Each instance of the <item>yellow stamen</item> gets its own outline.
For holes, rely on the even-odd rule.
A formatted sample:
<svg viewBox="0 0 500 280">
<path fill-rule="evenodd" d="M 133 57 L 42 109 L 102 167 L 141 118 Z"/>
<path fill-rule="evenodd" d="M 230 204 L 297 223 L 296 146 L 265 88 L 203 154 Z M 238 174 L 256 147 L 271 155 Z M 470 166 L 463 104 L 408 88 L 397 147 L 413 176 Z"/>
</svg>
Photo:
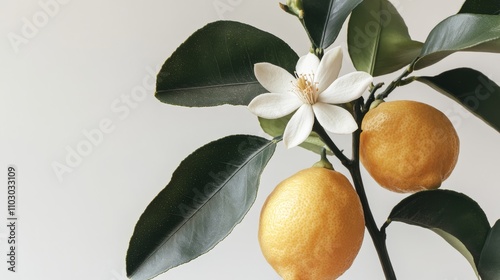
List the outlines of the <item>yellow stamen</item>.
<svg viewBox="0 0 500 280">
<path fill-rule="evenodd" d="M 316 82 L 314 82 L 314 74 L 299 74 L 301 75 L 296 74 L 297 81 L 294 84 L 294 88 L 293 92 L 305 103 L 313 105 L 317 102 L 318 94 L 318 87 Z"/>
</svg>

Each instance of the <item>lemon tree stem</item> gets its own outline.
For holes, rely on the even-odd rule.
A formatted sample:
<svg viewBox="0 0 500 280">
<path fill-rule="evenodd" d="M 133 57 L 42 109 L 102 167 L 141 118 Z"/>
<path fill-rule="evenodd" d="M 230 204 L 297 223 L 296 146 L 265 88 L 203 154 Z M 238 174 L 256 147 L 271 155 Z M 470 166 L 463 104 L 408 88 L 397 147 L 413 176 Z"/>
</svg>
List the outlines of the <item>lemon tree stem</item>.
<svg viewBox="0 0 500 280">
<path fill-rule="evenodd" d="M 367 112 L 369 110 L 370 106 L 375 100 L 375 95 L 378 89 L 379 89 L 385 84 L 383 83 L 379 83 L 375 85 L 374 84 L 370 91 L 370 94 L 363 109 L 363 112 Z"/>
<path fill-rule="evenodd" d="M 353 134 L 353 158 L 349 159 L 335 144 L 321 125 L 316 122 L 313 129 L 321 138 L 341 162 L 349 171 L 352 177 L 355 188 L 361 202 L 364 211 L 365 225 L 371 237 L 375 247 L 384 272 L 384 274 L 387 280 L 395 280 L 397 279 L 389 256 L 386 244 L 386 236 L 385 231 L 379 230 L 372 213 L 364 187 L 360 170 L 359 152 L 361 128 L 361 122 L 364 116 L 363 108 L 364 102 L 362 97 L 355 102 L 354 109 L 354 116 L 359 128 Z"/>
<path fill-rule="evenodd" d="M 386 236 L 385 231 L 379 230 L 373 216 L 365 190 L 360 170 L 359 150 L 360 146 L 361 123 L 365 114 L 362 110 L 363 106 L 363 99 L 361 98 L 356 101 L 354 108 L 354 115 L 355 119 L 358 124 L 358 130 L 355 131 L 353 135 L 353 159 L 352 164 L 348 167 L 354 182 L 355 187 L 362 204 L 365 215 L 365 223 L 372 239 L 380 260 L 386 279 L 391 280 L 395 280 L 397 279 L 389 256 L 386 244 Z"/>
<path fill-rule="evenodd" d="M 401 81 L 405 78 L 410 75 L 413 71 L 413 62 L 411 65 L 407 67 L 401 75 L 396 79 L 391 82 L 385 90 L 376 97 L 376 99 L 384 99 L 388 97 L 390 93 L 403 84 L 407 84 Z M 370 106 L 369 102 L 367 102 L 368 107 Z"/>
<path fill-rule="evenodd" d="M 315 120 L 313 127 L 313 131 L 315 131 L 320 137 L 323 141 L 334 154 L 341 162 L 343 165 L 347 167 L 347 166 L 352 164 L 352 160 L 350 159 L 346 156 L 344 154 L 332 140 L 328 135 L 324 128 L 321 126 L 317 120 Z"/>
</svg>

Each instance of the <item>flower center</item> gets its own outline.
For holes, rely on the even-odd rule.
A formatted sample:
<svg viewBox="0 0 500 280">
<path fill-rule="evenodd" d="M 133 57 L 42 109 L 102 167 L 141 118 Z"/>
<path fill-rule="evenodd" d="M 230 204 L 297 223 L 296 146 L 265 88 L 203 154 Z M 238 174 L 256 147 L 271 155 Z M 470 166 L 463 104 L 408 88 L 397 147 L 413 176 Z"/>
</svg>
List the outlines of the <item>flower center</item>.
<svg viewBox="0 0 500 280">
<path fill-rule="evenodd" d="M 299 74 L 301 75 L 296 74 L 297 81 L 294 84 L 294 88 L 293 92 L 305 103 L 312 105 L 316 103 L 318 98 L 318 87 L 316 82 L 314 82 L 314 74 Z"/>
</svg>

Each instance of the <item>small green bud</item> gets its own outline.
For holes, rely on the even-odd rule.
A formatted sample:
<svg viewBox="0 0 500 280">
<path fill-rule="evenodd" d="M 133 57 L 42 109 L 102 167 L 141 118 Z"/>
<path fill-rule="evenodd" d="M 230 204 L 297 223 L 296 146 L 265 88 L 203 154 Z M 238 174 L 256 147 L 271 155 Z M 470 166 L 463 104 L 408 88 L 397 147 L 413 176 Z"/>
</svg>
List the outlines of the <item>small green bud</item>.
<svg viewBox="0 0 500 280">
<path fill-rule="evenodd" d="M 302 0 L 287 0 L 287 1 L 286 5 L 281 3 L 280 2 L 280 7 L 286 12 L 293 15 L 297 16 L 299 19 L 303 19 L 304 15 Z"/>
</svg>

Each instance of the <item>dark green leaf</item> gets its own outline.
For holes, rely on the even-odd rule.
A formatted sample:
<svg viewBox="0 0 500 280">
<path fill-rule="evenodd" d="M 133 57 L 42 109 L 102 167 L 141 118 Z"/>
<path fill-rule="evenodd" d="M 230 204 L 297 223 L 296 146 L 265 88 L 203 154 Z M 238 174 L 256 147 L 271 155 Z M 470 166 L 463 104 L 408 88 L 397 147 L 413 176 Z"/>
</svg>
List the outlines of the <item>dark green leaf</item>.
<svg viewBox="0 0 500 280">
<path fill-rule="evenodd" d="M 445 72 L 435 77 L 420 77 L 416 79 L 430 86 L 461 104 L 467 109 L 495 129 L 500 132 L 500 115 L 498 111 L 500 107 L 500 87 L 483 74 L 475 70 L 467 68 L 460 68 Z"/>
<path fill-rule="evenodd" d="M 464 13 L 485 14 L 496 15 L 500 14 L 500 1 L 496 0 L 466 0 L 461 9 L 458 13 Z"/>
<path fill-rule="evenodd" d="M 496 280 L 500 279 L 500 219 L 490 231 L 481 254 L 481 256 L 478 267 L 482 280 Z"/>
<path fill-rule="evenodd" d="M 174 267 L 187 262 L 207 252 L 230 233 L 235 225 L 240 222 L 255 200 L 261 173 L 274 152 L 277 141 L 269 141 L 262 138 L 253 136 L 238 135 L 224 138 L 205 145 L 186 158 L 175 171 L 170 182 L 149 205 L 138 221 L 129 245 L 127 256 L 127 274 L 132 279 L 150 279 Z"/>
<path fill-rule="evenodd" d="M 454 52 L 461 51 L 491 52 L 496 53 L 500 53 L 500 16 L 496 15 L 460 14 L 449 17 L 438 24 L 431 32 L 426 41 L 420 54 L 420 58 L 415 65 L 415 69 L 420 69 L 431 65 L 443 59 Z"/>
<path fill-rule="evenodd" d="M 422 43 L 412 40 L 408 32 L 408 29 L 403 19 L 395 7 L 388 0 L 366 0 L 355 8 L 351 15 L 348 28 L 348 41 L 349 53 L 354 65 L 357 70 L 368 72 L 374 76 L 378 76 L 390 73 L 400 69 L 409 64 L 419 55 L 422 47 Z"/>
<path fill-rule="evenodd" d="M 315 0 L 313 1 L 303 1 L 304 19 L 304 24 L 308 32 L 310 38 L 316 47 L 325 49 L 331 45 L 336 39 L 345 21 L 351 12 L 363 0 Z"/>
<path fill-rule="evenodd" d="M 254 63 L 267 62 L 280 66 L 293 74 L 298 57 L 296 53 L 282 40 L 271 34 L 242 23 L 227 21 L 218 21 L 207 25 L 190 36 L 172 55 L 165 63 L 158 75 L 156 96 L 161 102 L 177 105 L 192 107 L 199 107 L 216 106 L 225 104 L 238 105 L 247 105 L 256 96 L 267 91 L 257 82 L 254 73 Z"/>
<path fill-rule="evenodd" d="M 282 136 L 287 125 L 293 114 L 280 118 L 276 119 L 265 119 L 259 117 L 259 121 L 262 128 L 266 133 L 273 137 L 277 137 Z M 319 136 L 314 131 L 310 135 L 300 146 L 301 147 L 321 155 L 323 149 L 327 149 L 327 153 L 331 154 L 331 152 L 324 143 Z"/>
<path fill-rule="evenodd" d="M 489 232 L 490 226 L 485 214 L 478 204 L 470 198 L 463 194 L 447 190 L 432 190 L 419 192 L 410 196 L 403 200 L 392 210 L 388 221 L 397 221 L 426 228 L 435 232 L 441 236 L 466 257 L 476 271 L 476 266 L 479 260 L 480 254 Z"/>
</svg>

